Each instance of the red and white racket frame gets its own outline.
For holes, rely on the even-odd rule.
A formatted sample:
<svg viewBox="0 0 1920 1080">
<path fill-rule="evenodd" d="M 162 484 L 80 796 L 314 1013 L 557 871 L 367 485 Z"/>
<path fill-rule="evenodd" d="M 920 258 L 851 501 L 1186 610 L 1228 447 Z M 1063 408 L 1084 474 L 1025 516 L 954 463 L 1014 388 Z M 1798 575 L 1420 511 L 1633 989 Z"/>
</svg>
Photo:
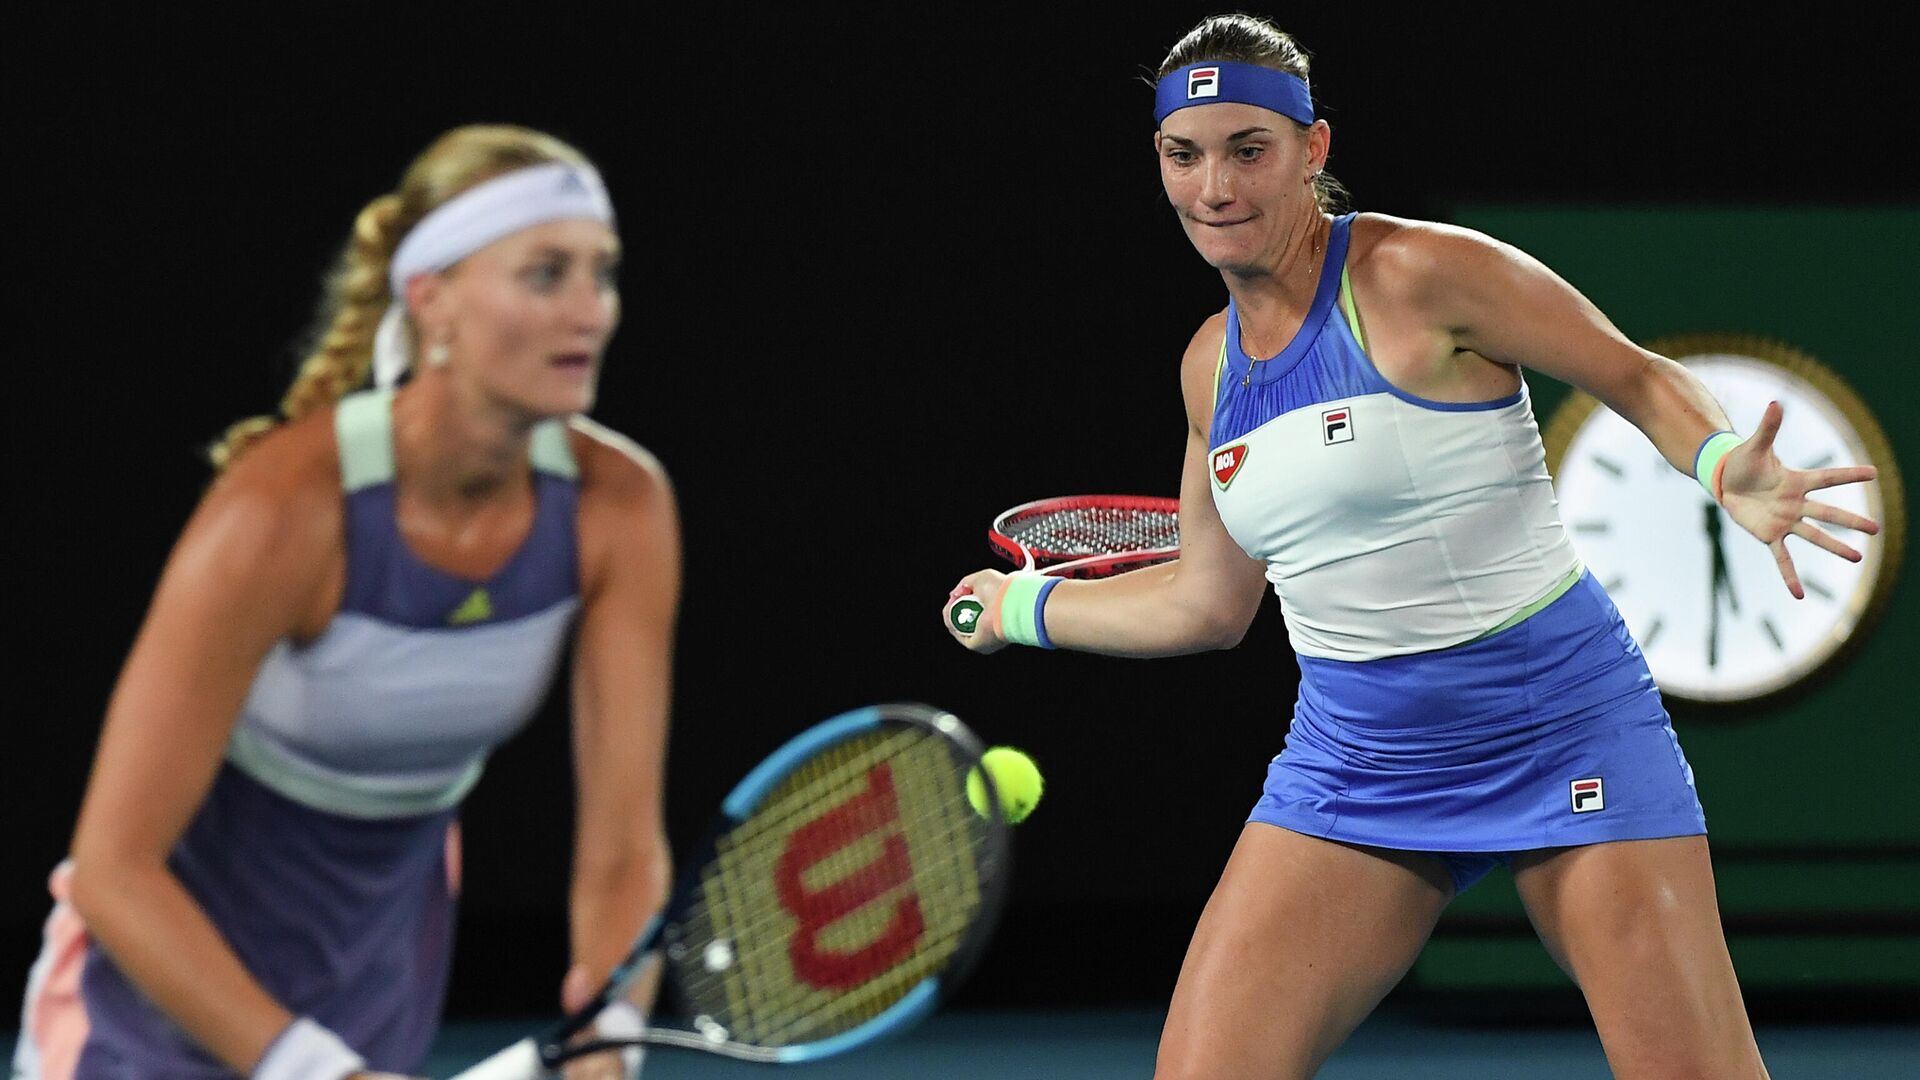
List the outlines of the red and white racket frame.
<svg viewBox="0 0 1920 1080">
<path fill-rule="evenodd" d="M 1019 569 L 1040 572 L 1050 576 L 1081 579 L 1104 578 L 1169 561 L 1179 556 L 1178 545 L 1080 557 L 1077 553 L 1032 549 L 1012 538 L 1007 532 L 1020 517 L 1046 512 L 1094 507 L 1124 510 L 1158 511 L 1178 514 L 1177 498 L 1133 495 L 1081 495 L 1043 498 L 1010 508 L 997 516 L 988 531 L 989 544 L 995 553 Z"/>
</svg>

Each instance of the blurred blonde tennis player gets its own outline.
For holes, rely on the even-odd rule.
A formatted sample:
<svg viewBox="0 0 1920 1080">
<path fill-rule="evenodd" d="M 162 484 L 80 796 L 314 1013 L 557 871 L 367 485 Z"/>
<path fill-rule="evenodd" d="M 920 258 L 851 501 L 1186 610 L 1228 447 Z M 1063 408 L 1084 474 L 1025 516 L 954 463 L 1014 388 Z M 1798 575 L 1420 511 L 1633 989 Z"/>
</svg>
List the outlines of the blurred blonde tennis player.
<svg viewBox="0 0 1920 1080">
<path fill-rule="evenodd" d="M 51 1080 L 80 1076 L 326 1080 L 420 1069 L 438 1022 L 448 970 L 458 876 L 456 815 L 492 748 L 522 727 L 547 691 L 566 643 L 576 640 L 573 717 L 579 811 L 570 902 L 573 946 L 561 996 L 586 1000 L 662 900 L 670 877 L 660 810 L 671 642 L 681 574 L 676 503 L 660 465 L 630 442 L 584 419 L 619 312 L 614 214 L 597 172 L 578 151 L 538 131 L 494 125 L 447 132 L 360 213 L 329 292 L 319 337 L 276 417 L 238 423 L 212 453 L 220 472 L 175 547 L 113 695 L 68 861 L 55 871 L 45 950 L 32 973 L 15 1075 Z"/>
</svg>

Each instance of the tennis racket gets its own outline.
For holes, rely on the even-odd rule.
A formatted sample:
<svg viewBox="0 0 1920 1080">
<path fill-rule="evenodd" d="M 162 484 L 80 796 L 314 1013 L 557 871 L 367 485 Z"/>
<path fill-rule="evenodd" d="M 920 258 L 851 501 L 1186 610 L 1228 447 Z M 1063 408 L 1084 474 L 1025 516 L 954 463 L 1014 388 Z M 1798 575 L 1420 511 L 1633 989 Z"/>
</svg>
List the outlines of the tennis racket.
<svg viewBox="0 0 1920 1080">
<path fill-rule="evenodd" d="M 1175 559 L 1179 556 L 1178 502 L 1177 498 L 1117 495 L 1051 497 L 1016 506 L 998 515 L 987 532 L 992 550 L 1020 570 L 1072 578 L 1107 577 Z M 949 624 L 960 634 L 972 634 L 984 611 L 980 603 L 963 595 L 951 601 L 946 611 Z"/>
<path fill-rule="evenodd" d="M 663 911 L 641 932 L 627 958 L 590 1003 L 538 1037 L 525 1039 L 458 1075 L 454 1080 L 535 1080 L 569 1059 L 643 1043 L 699 1050 L 754 1062 L 791 1063 L 822 1059 L 904 1030 L 931 1012 L 981 953 L 999 914 L 1010 866 L 1008 828 L 1001 814 L 981 815 L 968 802 L 966 783 L 984 747 L 954 715 L 920 704 L 892 704 L 854 710 L 818 724 L 786 743 L 738 782 Z M 574 1040 L 609 1003 L 621 998 L 656 952 L 690 1023 L 686 1028 L 652 1027 L 634 1038 Z"/>
</svg>

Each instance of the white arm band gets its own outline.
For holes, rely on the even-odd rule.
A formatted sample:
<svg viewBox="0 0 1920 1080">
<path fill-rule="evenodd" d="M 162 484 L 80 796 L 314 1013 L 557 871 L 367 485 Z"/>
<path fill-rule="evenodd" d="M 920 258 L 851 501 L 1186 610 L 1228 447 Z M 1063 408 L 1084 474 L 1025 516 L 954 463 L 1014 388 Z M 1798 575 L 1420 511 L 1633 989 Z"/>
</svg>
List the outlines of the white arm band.
<svg viewBox="0 0 1920 1080">
<path fill-rule="evenodd" d="M 366 1062 L 337 1035 L 309 1018 L 301 1017 L 289 1024 L 272 1043 L 253 1071 L 251 1080 L 341 1080 L 365 1069 Z"/>
<path fill-rule="evenodd" d="M 641 1036 L 646 1030 L 645 1014 L 630 1001 L 616 1000 L 600 1012 L 595 1021 L 595 1031 L 602 1038 L 631 1038 Z M 629 1080 L 639 1077 L 644 1057 L 643 1047 L 631 1046 L 621 1050 L 623 1068 Z"/>
</svg>

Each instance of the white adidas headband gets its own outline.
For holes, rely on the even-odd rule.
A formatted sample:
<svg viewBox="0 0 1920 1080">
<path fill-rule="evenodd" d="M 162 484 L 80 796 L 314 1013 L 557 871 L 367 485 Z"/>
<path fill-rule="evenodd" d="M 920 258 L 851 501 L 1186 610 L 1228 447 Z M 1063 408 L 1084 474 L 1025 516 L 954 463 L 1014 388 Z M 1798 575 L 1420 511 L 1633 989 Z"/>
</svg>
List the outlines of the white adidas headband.
<svg viewBox="0 0 1920 1080">
<path fill-rule="evenodd" d="M 472 187 L 427 213 L 401 241 L 391 262 L 389 280 L 392 298 L 375 334 L 373 365 L 374 384 L 383 388 L 395 385 L 410 365 L 410 347 L 405 323 L 407 282 L 420 273 L 443 271 L 488 244 L 526 228 L 551 221 L 581 218 L 613 224 L 612 206 L 597 172 L 589 167 L 554 162 L 512 171 Z"/>
</svg>

